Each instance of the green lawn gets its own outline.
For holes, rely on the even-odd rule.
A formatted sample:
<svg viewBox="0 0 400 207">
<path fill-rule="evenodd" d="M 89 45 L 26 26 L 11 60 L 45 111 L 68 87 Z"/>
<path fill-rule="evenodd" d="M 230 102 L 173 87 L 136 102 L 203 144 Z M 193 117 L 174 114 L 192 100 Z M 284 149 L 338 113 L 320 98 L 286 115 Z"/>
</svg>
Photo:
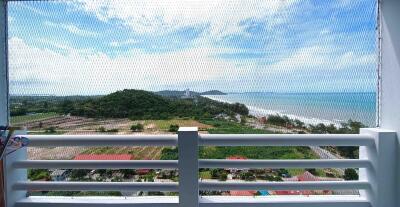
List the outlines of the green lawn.
<svg viewBox="0 0 400 207">
<path fill-rule="evenodd" d="M 205 179 L 211 179 L 212 177 L 210 171 L 201 171 L 203 172 L 199 172 L 200 178 Z"/>
<path fill-rule="evenodd" d="M 200 129 L 206 129 L 211 127 L 211 126 L 204 124 L 192 119 L 171 119 L 167 120 L 145 120 L 144 123 L 145 127 L 153 125 L 155 128 L 156 129 L 163 131 L 168 131 L 171 124 L 172 125 L 176 125 L 184 127 L 197 127 Z"/>
<path fill-rule="evenodd" d="M 251 127 L 241 124 L 234 122 L 224 120 L 210 119 L 206 120 L 204 119 L 199 121 L 201 122 L 201 123 L 213 126 L 213 128 L 210 128 L 206 130 L 211 134 L 270 134 L 274 132 L 266 130 L 260 129 L 255 129 Z"/>
<path fill-rule="evenodd" d="M 230 156 L 243 156 L 249 159 L 318 159 L 314 153 L 307 147 L 276 147 L 268 146 L 260 147 L 246 146 L 224 147 L 219 146 L 215 147 L 200 147 L 200 159 L 225 159 Z"/>
<path fill-rule="evenodd" d="M 51 112 L 47 113 L 41 113 L 29 115 L 17 116 L 12 116 L 11 119 L 11 124 L 13 125 L 20 124 L 33 121 L 36 121 L 49 118 L 56 117 L 58 116 L 58 114 L 54 112 Z"/>
</svg>

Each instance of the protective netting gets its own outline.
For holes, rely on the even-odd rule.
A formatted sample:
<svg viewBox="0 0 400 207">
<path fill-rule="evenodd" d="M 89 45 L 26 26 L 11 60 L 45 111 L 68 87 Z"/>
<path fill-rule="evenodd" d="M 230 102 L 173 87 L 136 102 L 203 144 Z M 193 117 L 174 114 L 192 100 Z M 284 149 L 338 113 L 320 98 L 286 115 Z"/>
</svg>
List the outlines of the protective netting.
<svg viewBox="0 0 400 207">
<path fill-rule="evenodd" d="M 376 0 L 348 1 L 344 0 L 314 1 L 309 0 L 291 1 L 274 0 L 270 1 L 247 0 L 223 1 L 114 1 L 96 0 L 92 1 L 50 1 L 9 2 L 10 91 L 12 95 L 59 96 L 82 95 L 103 95 L 124 89 L 141 89 L 151 91 L 173 90 L 202 92 L 212 90 L 218 90 L 229 94 L 225 96 L 209 96 L 214 99 L 247 104 L 252 114 L 261 115 L 277 113 L 301 120 L 306 123 L 338 123 L 352 119 L 370 126 L 375 126 L 376 50 Z"/>
<path fill-rule="evenodd" d="M 200 0 L 66 0 L 60 1 L 13 1 L 8 3 L 9 63 L 12 125 L 27 126 L 30 134 L 148 134 L 175 133 L 180 126 L 197 126 L 203 133 L 357 133 L 360 127 L 375 126 L 377 63 L 376 26 L 377 0 Z M 252 159 L 308 159 L 329 157 L 344 158 L 358 158 L 358 148 L 315 147 L 311 148 L 282 147 L 278 148 L 203 148 L 199 151 L 204 158 L 224 158 L 232 156 L 240 156 Z M 135 159 L 176 159 L 177 152 L 175 148 L 153 147 L 94 148 L 87 147 L 29 148 L 30 159 L 72 159 L 78 154 L 130 154 Z M 258 171 L 248 176 L 255 179 L 289 179 L 307 176 L 311 179 L 308 172 L 313 172 L 314 180 L 330 176 L 332 180 L 345 178 L 345 169 L 300 169 L 296 171 Z M 203 168 L 200 174 L 204 179 L 229 179 L 224 168 L 214 172 Z M 308 194 L 328 194 L 325 192 L 308 192 Z M 354 192 L 336 192 L 336 194 L 354 194 Z M 90 179 L 97 172 L 86 173 Z M 128 176 L 132 181 L 141 178 Z M 355 170 L 348 176 L 355 176 Z"/>
</svg>

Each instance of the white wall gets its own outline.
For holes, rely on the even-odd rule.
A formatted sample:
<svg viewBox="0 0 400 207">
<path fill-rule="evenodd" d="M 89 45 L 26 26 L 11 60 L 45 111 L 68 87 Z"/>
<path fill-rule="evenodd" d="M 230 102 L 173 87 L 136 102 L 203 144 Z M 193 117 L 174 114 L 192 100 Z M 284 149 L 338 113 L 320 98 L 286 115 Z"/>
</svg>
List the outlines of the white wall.
<svg viewBox="0 0 400 207">
<path fill-rule="evenodd" d="M 380 126 L 385 129 L 394 130 L 398 132 L 398 152 L 393 156 L 397 161 L 397 173 L 398 177 L 397 186 L 397 195 L 400 195 L 400 151 L 399 153 L 400 145 L 400 91 L 400 0 L 382 0 L 382 82 L 380 93 L 381 93 L 381 110 L 380 112 L 381 122 Z M 397 206 L 400 206 L 400 198 L 397 204 Z"/>
</svg>

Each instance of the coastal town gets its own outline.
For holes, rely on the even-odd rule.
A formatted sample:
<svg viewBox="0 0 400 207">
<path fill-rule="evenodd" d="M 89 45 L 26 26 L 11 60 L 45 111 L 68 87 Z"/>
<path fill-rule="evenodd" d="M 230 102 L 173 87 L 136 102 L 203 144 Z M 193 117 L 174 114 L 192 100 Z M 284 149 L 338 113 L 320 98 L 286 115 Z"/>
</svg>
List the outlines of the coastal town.
<svg viewBox="0 0 400 207">
<path fill-rule="evenodd" d="M 308 125 L 301 121 L 278 115 L 256 116 L 242 110 L 239 106 L 236 112 L 222 110 L 211 115 L 206 113 L 199 118 L 177 117 L 162 119 L 148 119 L 116 118 L 81 116 L 74 114 L 73 108 L 66 109 L 73 113 L 60 113 L 56 111 L 43 113 L 31 112 L 21 116 L 14 116 L 14 125 L 27 127 L 29 134 L 117 134 L 121 135 L 132 134 L 176 134 L 180 126 L 187 126 L 198 127 L 200 133 L 256 133 L 260 134 L 281 133 L 301 134 L 306 133 L 355 133 L 363 124 L 350 121 L 339 127 L 324 124 Z M 357 180 L 358 176 L 356 169 L 332 169 L 325 169 L 199 169 L 199 179 L 203 181 L 228 182 L 243 182 L 247 181 L 268 182 L 277 182 L 332 181 Z M 28 159 L 37 160 L 165 160 L 177 160 L 177 148 L 163 147 L 58 147 L 48 148 L 28 147 Z M 356 149 L 348 148 L 331 148 L 315 147 L 248 147 L 239 148 L 209 147 L 203 147 L 199 149 L 200 157 L 207 159 L 220 159 L 235 160 L 258 159 L 329 159 L 356 158 Z M 171 182 L 179 180 L 179 172 L 175 169 L 166 170 L 148 169 L 98 169 L 94 170 L 72 169 L 31 169 L 28 174 L 29 179 L 33 180 L 60 181 L 93 181 L 116 182 Z M 266 189 L 258 191 L 203 191 L 201 195 L 261 196 L 276 195 L 348 195 L 358 194 L 358 191 L 328 190 L 300 190 L 281 190 L 279 191 Z M 154 96 L 163 100 L 167 94 L 168 99 L 194 103 L 193 107 L 200 107 L 203 103 L 214 104 L 218 108 L 220 103 L 203 98 L 199 93 L 192 93 L 189 89 L 181 92 L 163 91 L 160 96 Z M 135 196 L 158 195 L 173 195 L 177 192 L 141 192 L 30 192 L 34 195 L 66 195 L 102 195 Z M 22 107 L 44 105 L 43 100 L 39 99 L 32 103 L 12 103 L 16 110 Z M 69 100 L 62 100 L 60 104 L 63 108 Z M 205 94 L 218 93 L 213 91 Z M 57 104 L 52 103 L 53 107 L 57 107 Z M 52 104 L 46 102 L 48 107 Z"/>
</svg>

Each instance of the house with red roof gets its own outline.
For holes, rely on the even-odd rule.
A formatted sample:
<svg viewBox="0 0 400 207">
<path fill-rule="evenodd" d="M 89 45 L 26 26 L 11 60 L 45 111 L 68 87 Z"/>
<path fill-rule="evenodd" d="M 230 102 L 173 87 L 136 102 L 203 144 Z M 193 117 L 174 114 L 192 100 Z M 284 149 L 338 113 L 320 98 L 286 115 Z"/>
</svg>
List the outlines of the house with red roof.
<svg viewBox="0 0 400 207">
<path fill-rule="evenodd" d="M 232 156 L 226 157 L 227 160 L 247 160 L 247 158 L 243 156 L 236 155 Z M 230 168 L 226 170 L 230 171 L 231 174 L 234 174 L 240 171 L 247 171 L 247 169 L 246 169 Z"/>
<path fill-rule="evenodd" d="M 256 195 L 257 191 L 243 191 L 231 190 L 233 191 L 229 191 L 229 195 L 232 196 L 252 196 Z"/>
<path fill-rule="evenodd" d="M 296 182 L 315 181 L 342 181 L 344 180 L 340 178 L 336 178 L 322 177 L 316 176 L 307 171 L 304 172 L 304 173 L 298 176 L 294 176 L 290 178 L 282 178 L 284 182 Z M 276 195 L 313 195 L 318 194 L 323 195 L 332 194 L 332 191 L 328 190 L 319 190 L 315 191 L 307 190 L 278 190 L 273 192 Z"/>
</svg>

